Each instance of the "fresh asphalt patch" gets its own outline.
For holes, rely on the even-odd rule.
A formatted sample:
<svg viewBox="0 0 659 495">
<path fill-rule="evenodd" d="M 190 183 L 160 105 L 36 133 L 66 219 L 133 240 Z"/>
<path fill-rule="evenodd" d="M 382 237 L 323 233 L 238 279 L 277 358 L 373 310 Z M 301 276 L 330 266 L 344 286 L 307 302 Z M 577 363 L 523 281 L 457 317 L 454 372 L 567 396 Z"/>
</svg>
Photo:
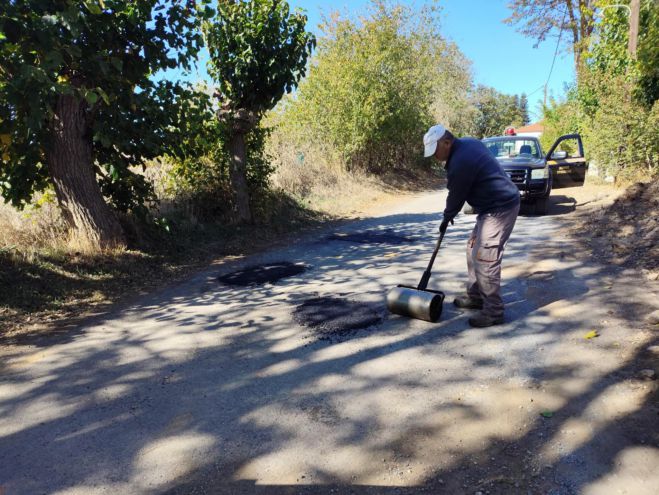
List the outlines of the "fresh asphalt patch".
<svg viewBox="0 0 659 495">
<path fill-rule="evenodd" d="M 336 233 L 329 236 L 326 240 L 336 241 L 340 241 L 363 244 L 391 244 L 396 245 L 412 243 L 413 239 L 400 234 L 395 233 L 391 231 L 361 231 L 363 232 L 345 233 Z"/>
<path fill-rule="evenodd" d="M 273 263 L 251 266 L 218 277 L 219 282 L 227 285 L 240 286 L 261 285 L 267 283 L 275 283 L 281 279 L 301 274 L 308 270 L 309 266 L 299 263 L 294 263 L 282 261 Z"/>
<path fill-rule="evenodd" d="M 299 324 L 309 328 L 322 340 L 332 340 L 348 336 L 357 330 L 367 328 L 378 324 L 384 319 L 371 304 L 334 297 L 315 297 L 297 305 L 292 314 L 295 321 Z"/>
</svg>

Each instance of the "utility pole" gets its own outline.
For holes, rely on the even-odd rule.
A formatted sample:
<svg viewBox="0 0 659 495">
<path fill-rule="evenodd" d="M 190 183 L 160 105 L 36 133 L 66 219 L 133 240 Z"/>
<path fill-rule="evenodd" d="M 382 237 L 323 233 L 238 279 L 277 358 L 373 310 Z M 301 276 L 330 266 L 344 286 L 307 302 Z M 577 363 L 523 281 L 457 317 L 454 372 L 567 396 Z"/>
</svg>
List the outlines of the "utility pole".
<svg viewBox="0 0 659 495">
<path fill-rule="evenodd" d="M 640 5 L 640 0 L 631 0 L 631 9 L 629 21 L 629 35 L 628 52 L 631 59 L 636 59 L 637 46 L 638 42 L 639 23 Z"/>
</svg>

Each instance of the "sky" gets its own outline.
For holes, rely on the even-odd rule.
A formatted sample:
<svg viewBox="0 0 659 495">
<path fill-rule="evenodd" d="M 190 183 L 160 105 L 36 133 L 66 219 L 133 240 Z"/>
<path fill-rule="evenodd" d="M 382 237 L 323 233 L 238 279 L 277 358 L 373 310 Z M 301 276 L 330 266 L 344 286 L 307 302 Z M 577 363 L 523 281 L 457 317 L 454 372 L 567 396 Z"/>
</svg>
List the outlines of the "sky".
<svg viewBox="0 0 659 495">
<path fill-rule="evenodd" d="M 511 14 L 507 6 L 508 0 L 442 0 L 438 3 L 443 7 L 441 31 L 445 37 L 454 42 L 472 63 L 472 70 L 475 84 L 484 84 L 506 94 L 527 94 L 529 99 L 529 111 L 532 122 L 542 117 L 540 108 L 544 95 L 544 85 L 548 82 L 548 95 L 563 96 L 565 85 L 574 81 L 574 71 L 572 55 L 560 49 L 549 78 L 556 47 L 556 38 L 548 39 L 537 48 L 532 48 L 536 41 L 518 33 L 514 27 L 504 24 L 503 20 Z M 309 19 L 308 29 L 317 35 L 321 34 L 318 27 L 323 15 L 338 10 L 351 16 L 364 12 L 370 0 L 288 0 L 291 7 L 299 7 L 306 10 Z M 422 0 L 398 0 L 411 6 L 420 5 Z"/>
</svg>

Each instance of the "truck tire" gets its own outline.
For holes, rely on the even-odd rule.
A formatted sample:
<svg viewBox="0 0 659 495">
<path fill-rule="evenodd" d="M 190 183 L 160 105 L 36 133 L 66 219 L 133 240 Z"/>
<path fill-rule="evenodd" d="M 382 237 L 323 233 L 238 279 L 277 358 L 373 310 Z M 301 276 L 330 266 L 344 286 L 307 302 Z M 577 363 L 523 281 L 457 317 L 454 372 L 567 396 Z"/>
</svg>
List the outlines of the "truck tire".
<svg viewBox="0 0 659 495">
<path fill-rule="evenodd" d="M 551 178 L 550 178 L 547 190 L 545 194 L 542 196 L 545 198 L 549 198 L 550 195 L 552 190 L 552 182 Z"/>
</svg>

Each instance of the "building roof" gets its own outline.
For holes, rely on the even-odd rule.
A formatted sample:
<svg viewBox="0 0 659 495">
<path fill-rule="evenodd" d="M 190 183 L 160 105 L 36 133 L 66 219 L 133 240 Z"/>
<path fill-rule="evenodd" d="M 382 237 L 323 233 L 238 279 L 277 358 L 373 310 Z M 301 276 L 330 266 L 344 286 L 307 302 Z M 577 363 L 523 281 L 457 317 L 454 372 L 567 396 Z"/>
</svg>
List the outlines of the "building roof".
<svg viewBox="0 0 659 495">
<path fill-rule="evenodd" d="M 518 134 L 520 133 L 539 132 L 543 132 L 544 130 L 544 125 L 542 121 L 538 122 L 527 125 L 528 126 L 519 127 L 515 129 Z"/>
</svg>

